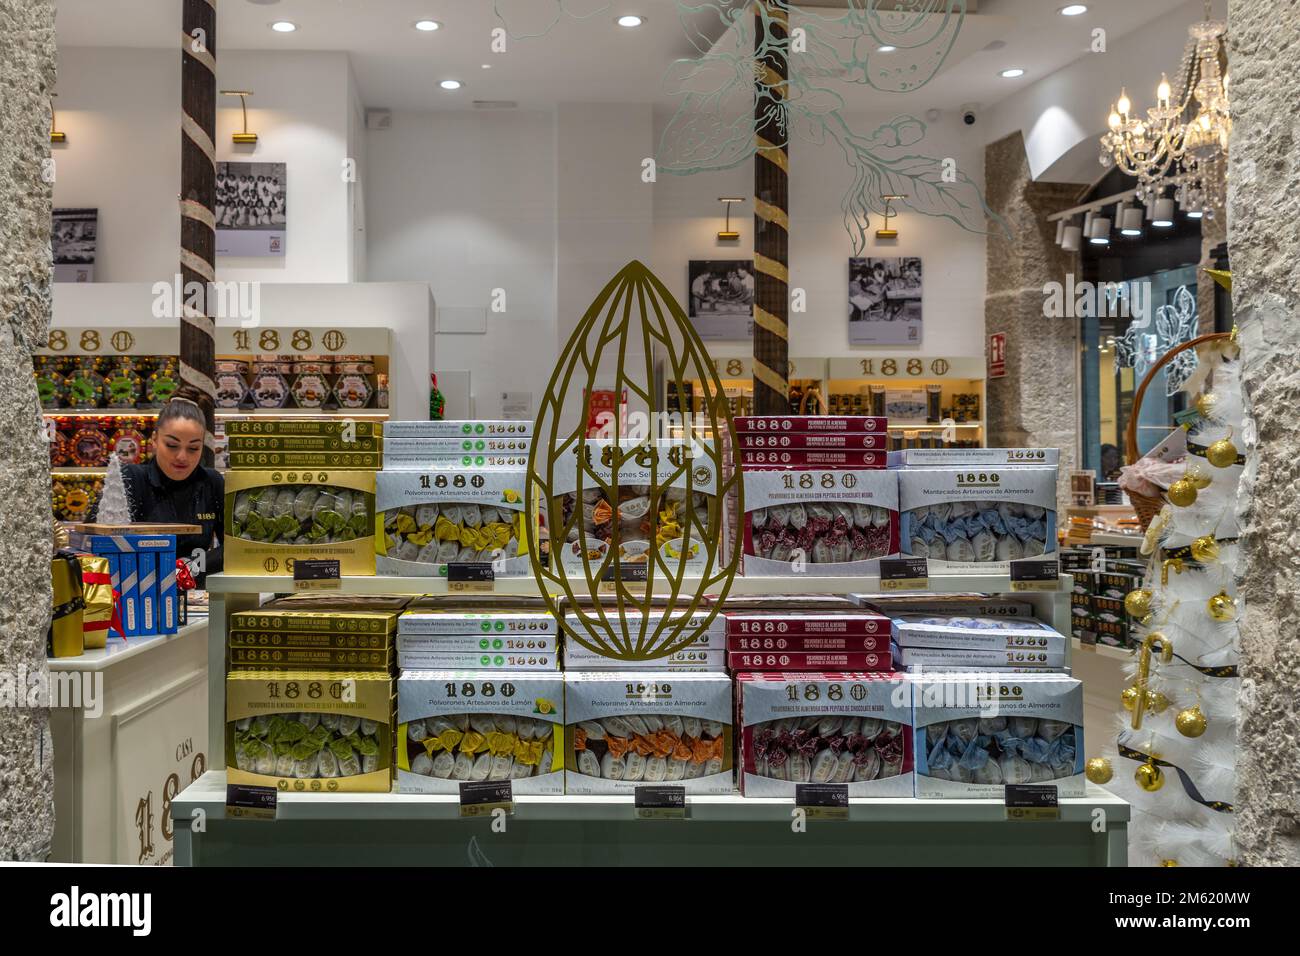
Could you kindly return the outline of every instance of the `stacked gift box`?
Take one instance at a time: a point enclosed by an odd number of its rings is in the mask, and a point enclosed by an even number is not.
[[[318,605],[310,609],[293,609],[280,606],[264,606],[255,610],[234,612],[230,616],[228,647],[231,672],[261,670],[377,671],[389,674],[394,666],[394,637],[399,615],[393,610],[356,610],[339,606],[326,609]]]
[[[529,421],[499,420],[439,420],[435,421],[396,421],[387,423],[384,431],[383,466],[385,470],[444,468],[471,468],[497,467],[525,469],[531,447],[533,423]]]
[[[604,605],[570,604],[563,617],[565,671],[655,671],[661,674],[697,672],[721,672],[727,669],[727,655],[724,619],[702,608],[690,613],[653,607],[643,614],[640,610],[623,609],[621,621],[618,607],[612,603]],[[651,647],[658,649],[671,648],[670,653],[649,657],[642,649]],[[623,635],[629,639],[624,647]]]
[[[224,429],[227,440],[228,466],[232,470],[259,470],[280,468],[377,470],[382,466],[384,450],[384,426],[383,422],[303,419],[250,419],[225,421]]]
[[[100,526],[88,525],[70,535],[70,542],[73,549],[106,559],[112,587],[118,596],[118,610],[124,638],[175,633],[179,626],[181,597],[177,587],[176,564],[176,535],[132,532],[129,526],[106,533],[95,531]]]
[[[829,576],[877,573],[880,558],[898,553],[898,481],[886,468],[888,442],[885,418],[865,416],[746,416],[735,419],[744,486],[744,513],[739,513],[734,495],[728,502],[728,533],[741,538],[742,573],[753,575],[795,575]]]
[[[889,618],[871,611],[838,611],[777,610],[756,612],[727,612],[724,617],[729,666],[734,672],[757,671],[830,671],[885,672],[892,670]]]
[[[1066,549],[1061,552],[1062,571],[1072,576],[1071,606],[1072,632],[1083,643],[1129,648],[1136,643],[1133,633],[1138,623],[1126,611],[1124,599],[1129,592],[1142,586],[1146,571],[1146,564],[1132,555],[1134,549],[1107,547],[1103,548]]]
[[[559,670],[559,639],[556,619],[549,611],[513,606],[499,598],[497,607],[477,609],[448,608],[446,603],[417,599],[397,621],[397,659],[401,670],[555,671]]]

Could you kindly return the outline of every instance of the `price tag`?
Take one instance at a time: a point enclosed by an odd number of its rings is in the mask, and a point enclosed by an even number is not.
[[[1059,586],[1059,562],[1054,558],[1046,560],[1036,558],[1013,561],[1010,566],[1011,591],[1015,592],[1034,591],[1057,591]]]
[[[508,814],[514,813],[512,786],[511,781],[460,782],[460,817],[490,816],[494,810],[503,809]]]
[[[601,594],[613,594],[618,592],[619,582],[646,582],[648,578],[648,564],[612,564],[606,569],[598,590]]]
[[[849,802],[847,784],[796,784],[795,803],[797,807],[804,809],[807,817],[813,819],[848,820]]]
[[[880,560],[880,586],[882,591],[917,590],[928,590],[928,562],[926,557],[907,557],[903,558]]]
[[[1006,819],[1033,821],[1061,819],[1058,801],[1058,788],[1054,785],[1016,785],[1010,784],[1005,786]]]
[[[494,570],[491,563],[448,563],[447,570],[448,590],[456,592],[494,592]]]
[[[294,590],[324,590],[341,588],[340,560],[336,559],[297,559],[293,565]]]
[[[276,819],[278,794],[276,788],[241,784],[228,784],[226,788],[226,817],[231,818],[271,820]]]
[[[669,819],[684,820],[688,816],[684,786],[666,785],[643,785],[635,787],[634,796],[635,815],[637,819]]]

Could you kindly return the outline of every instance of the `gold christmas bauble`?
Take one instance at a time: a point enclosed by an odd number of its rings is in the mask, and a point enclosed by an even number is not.
[[[1164,774],[1160,767],[1149,761],[1140,765],[1135,774],[1135,779],[1138,785],[1146,792],[1156,792],[1164,785]]]
[[[1130,686],[1123,691],[1121,695],[1121,701],[1125,710],[1129,711],[1133,711],[1139,698],[1139,689],[1135,686]]]
[[[1195,486],[1198,491],[1202,490],[1212,484],[1212,477],[1206,469],[1202,468],[1199,464],[1194,462],[1189,467],[1186,474],[1187,479]]]
[[[1166,859],[1161,861],[1160,866],[1163,867],[1178,867],[1179,865],[1177,861],[1173,859]]]
[[[1181,711],[1176,715],[1175,724],[1178,731],[1184,736],[1191,738],[1196,738],[1201,736],[1207,728],[1207,718],[1198,705]]]
[[[1205,418],[1209,418],[1213,415],[1215,408],[1218,403],[1218,396],[1211,392],[1204,392],[1196,400],[1195,405],[1196,409],[1201,416]]]
[[[1206,457],[1210,464],[1218,468],[1226,468],[1236,463],[1238,455],[1238,450],[1231,440],[1225,438],[1214,442],[1206,449]]]
[[[1232,621],[1236,614],[1236,601],[1224,591],[1221,591],[1207,601],[1207,611],[1214,620],[1222,623]]]
[[[1146,708],[1149,712],[1158,714],[1161,713],[1169,707],[1170,701],[1163,693],[1156,691],[1148,690],[1146,694]]]
[[[1192,556],[1197,562],[1204,564],[1217,560],[1220,552],[1219,545],[1213,534],[1208,534],[1194,539],[1190,547]]]
[[[1191,479],[1184,477],[1173,482],[1168,489],[1167,495],[1170,502],[1174,505],[1180,507],[1187,507],[1195,503],[1198,494],[1196,486]]]
[[[1139,588],[1128,592],[1125,598],[1125,609],[1131,617],[1139,619],[1146,617],[1151,611],[1153,595],[1149,589]]]
[[[1086,762],[1085,773],[1088,780],[1097,785],[1103,785],[1109,782],[1113,776],[1113,769],[1109,760],[1103,757],[1093,757]]]

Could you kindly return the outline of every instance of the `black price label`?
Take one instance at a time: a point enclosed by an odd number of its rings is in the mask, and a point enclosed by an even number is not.
[[[1007,784],[1005,788],[1006,818],[1010,820],[1060,820],[1060,813],[1058,799],[1058,789],[1055,785]]]
[[[880,560],[880,585],[882,591],[913,590],[926,590],[928,586],[928,562],[926,557],[905,557],[901,558]]]
[[[336,559],[298,559],[293,562],[293,577],[295,590],[321,590],[341,588],[340,560]]]
[[[460,592],[480,591],[487,592],[493,591],[495,578],[494,569],[491,563],[479,562],[481,563],[448,563],[447,570],[448,590]]]
[[[460,817],[490,816],[496,809],[502,809],[509,814],[514,813],[512,782],[508,781],[460,782]]]
[[[686,819],[687,811],[684,786],[668,785],[643,785],[635,787],[634,796],[635,815],[637,819]]]
[[[646,582],[648,578],[648,565],[644,563],[633,564],[611,563],[603,574],[599,589],[600,593],[617,593],[619,582]]]
[[[1054,591],[1058,589],[1060,568],[1056,558],[1047,559],[1034,558],[1013,561],[1010,566],[1011,591]]]
[[[226,817],[233,818],[272,820],[276,819],[278,794],[276,788],[241,784],[228,784],[226,788]]]
[[[849,802],[847,784],[796,784],[795,805],[804,810],[808,818],[834,820],[848,820]]]

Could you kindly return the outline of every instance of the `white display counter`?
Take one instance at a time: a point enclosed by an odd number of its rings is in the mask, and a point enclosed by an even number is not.
[[[109,640],[107,648],[90,650],[81,656],[49,660],[52,681],[71,673],[93,682],[95,708],[53,708],[49,719],[54,747],[55,829],[50,862],[169,865],[173,856],[171,804],[176,795],[202,776],[213,758],[208,742],[208,617],[196,615],[174,635]]]

